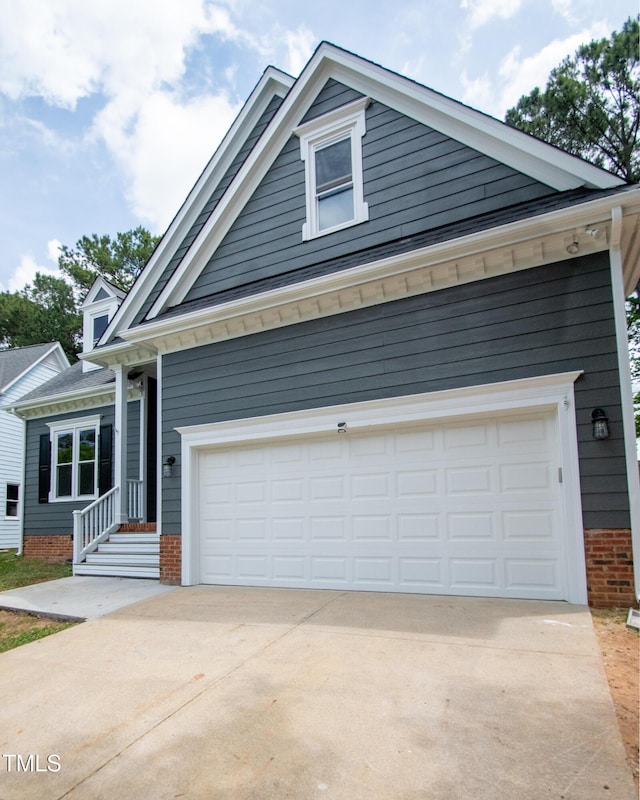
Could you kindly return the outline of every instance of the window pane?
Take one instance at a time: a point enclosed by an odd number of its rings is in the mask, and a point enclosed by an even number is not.
[[[70,433],[65,433],[57,435],[57,460],[58,464],[69,464],[72,462],[73,444],[73,435]]]
[[[108,327],[108,315],[102,315],[104,316],[97,317],[93,319],[93,341],[95,346]]]
[[[66,465],[58,466],[57,471],[57,497],[70,497],[72,494],[72,465]]]
[[[353,190],[350,185],[346,189],[332,193],[318,199],[318,226],[319,230],[325,230],[353,219],[354,218],[353,195]]]
[[[79,438],[79,461],[93,461],[95,458],[95,429],[89,429],[80,431]]]
[[[318,193],[345,182],[350,182],[352,170],[351,165],[351,139],[347,138],[316,151],[316,192]]]
[[[79,495],[93,495],[95,491],[95,482],[94,478],[95,472],[95,467],[93,463],[85,463],[79,465]]]
[[[7,500],[19,501],[19,484],[7,484]]]

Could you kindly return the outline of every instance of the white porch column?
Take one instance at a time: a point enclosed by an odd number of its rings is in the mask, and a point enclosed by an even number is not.
[[[114,475],[114,485],[119,488],[116,511],[116,522],[125,524],[128,520],[127,456],[127,401],[128,393],[127,368],[122,365],[117,365],[113,367],[115,374],[115,452]]]

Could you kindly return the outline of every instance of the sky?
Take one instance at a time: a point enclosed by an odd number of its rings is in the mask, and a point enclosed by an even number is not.
[[[142,225],[158,235],[164,232],[267,65],[271,64],[296,77],[321,40],[329,41],[498,118],[536,85],[543,88],[550,70],[582,43],[608,36],[638,11],[637,0],[400,0],[391,4],[377,0],[325,0],[320,4],[283,0],[3,0],[0,22],[0,291],[19,291],[38,271],[56,273],[60,243],[72,247],[83,234],[114,234]]]

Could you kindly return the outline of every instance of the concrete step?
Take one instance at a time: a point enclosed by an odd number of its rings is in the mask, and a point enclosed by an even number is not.
[[[134,555],[141,554],[154,554],[159,556],[160,549],[158,542],[140,543],[122,543],[109,541],[99,545],[97,551],[100,554],[130,554]]]
[[[94,564],[82,563],[74,567],[74,574],[79,575],[109,576],[124,577],[134,577],[155,579],[159,578],[159,566],[131,566],[99,564]]]
[[[109,536],[107,541],[111,544],[133,545],[144,544],[157,544],[159,547],[159,535],[155,533],[114,533]]]
[[[105,553],[96,552],[86,555],[86,564],[123,565],[130,565],[134,567],[141,566],[159,566],[159,556],[157,553],[147,554],[139,554],[127,552],[123,553]]]

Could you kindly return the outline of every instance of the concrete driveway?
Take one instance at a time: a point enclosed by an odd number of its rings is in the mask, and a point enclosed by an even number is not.
[[[451,598],[408,595],[207,587],[192,587],[163,594],[0,656],[0,674],[5,700],[0,711],[0,797],[4,800],[39,798],[103,799],[277,800],[281,798],[361,800],[514,800],[633,800],[634,794],[588,610],[562,603]]]

